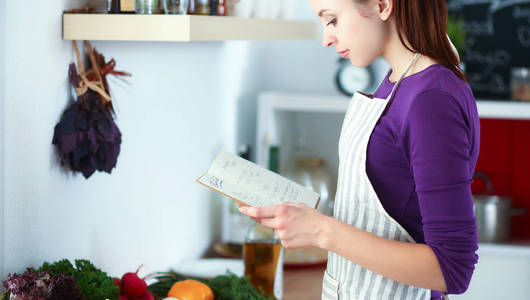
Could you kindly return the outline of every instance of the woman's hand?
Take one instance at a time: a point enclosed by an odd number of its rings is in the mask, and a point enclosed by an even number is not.
[[[324,248],[324,240],[326,237],[324,230],[326,223],[328,217],[322,214],[317,210],[301,203],[287,202],[282,204],[265,207],[252,207],[240,206],[239,211],[244,214],[250,217],[264,226],[273,229],[276,234],[281,240],[282,246],[289,249],[315,247]]]

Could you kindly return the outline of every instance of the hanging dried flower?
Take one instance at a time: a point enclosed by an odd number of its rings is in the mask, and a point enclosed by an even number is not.
[[[56,145],[62,165],[67,165],[71,170],[82,172],[84,177],[88,178],[97,170],[109,173],[115,167],[120,150],[121,134],[113,119],[114,112],[110,96],[106,75],[111,74],[118,76],[130,76],[129,73],[114,70],[115,64],[114,58],[106,63],[104,57],[91,47],[90,42],[85,42],[91,64],[89,71],[85,72],[75,40],[73,44],[76,51],[79,73],[73,63],[69,65],[69,79],[77,94],[77,100],[69,107],[64,112],[59,123],[55,126],[52,144]]]

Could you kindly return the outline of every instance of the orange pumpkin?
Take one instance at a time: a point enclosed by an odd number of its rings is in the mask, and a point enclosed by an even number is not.
[[[214,300],[214,294],[209,286],[201,282],[194,280],[188,279],[190,280],[185,280],[174,283],[168,293],[167,297],[171,297],[176,298],[180,300]]]

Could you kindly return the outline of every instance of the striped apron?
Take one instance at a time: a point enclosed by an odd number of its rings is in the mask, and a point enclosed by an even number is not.
[[[366,157],[367,147],[371,133],[389,101],[403,78],[412,66],[419,58],[421,54],[416,54],[393,88],[389,96],[385,99],[375,98],[356,92],[350,103],[342,126],[339,144],[339,168],[337,188],[334,210],[334,217],[338,220],[388,239],[406,242],[415,242],[403,227],[389,215],[382,206],[372,186],[366,173]],[[406,285],[393,281],[358,265],[353,262],[330,251],[328,255],[327,268],[323,279],[322,300],[338,299],[430,299],[430,290]]]

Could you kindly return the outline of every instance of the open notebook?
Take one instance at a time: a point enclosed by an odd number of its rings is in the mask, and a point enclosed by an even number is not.
[[[304,203],[310,207],[317,208],[320,199],[320,195],[301,185],[253,163],[231,153],[221,150],[206,172],[195,181],[244,205],[259,207],[275,205],[285,202],[299,202]]]

